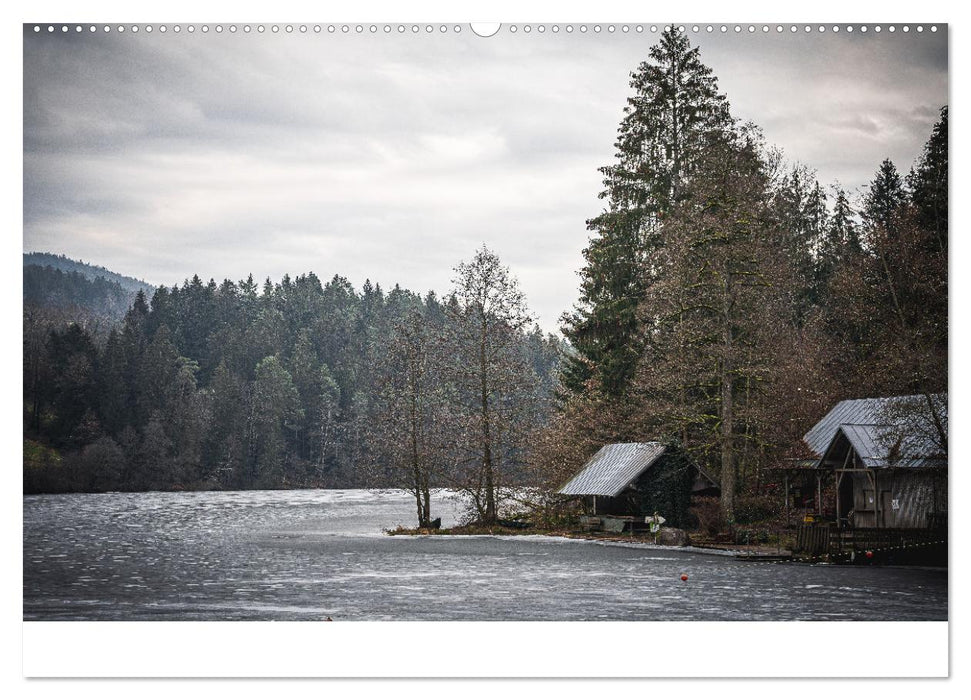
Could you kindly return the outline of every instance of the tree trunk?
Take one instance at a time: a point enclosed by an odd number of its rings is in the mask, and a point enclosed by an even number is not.
[[[483,440],[483,474],[485,481],[485,490],[486,504],[484,520],[486,524],[493,524],[497,519],[492,462],[488,388],[487,377],[488,367],[486,351],[485,320],[483,319],[482,335],[480,339],[480,375],[481,405]]]
[[[413,483],[417,504],[418,527],[423,528],[428,526],[427,505],[422,499],[422,476],[418,445],[417,397],[415,387],[412,385],[411,408],[411,457],[413,473]]]
[[[421,495],[423,502],[423,515],[426,527],[431,525],[430,495],[428,473],[426,469],[422,474]]]
[[[720,371],[721,396],[721,507],[723,515],[730,524],[734,521],[734,507],[735,485],[734,456],[732,372],[732,349],[733,345],[731,283],[730,272],[726,270],[725,295],[723,302],[723,348]]]

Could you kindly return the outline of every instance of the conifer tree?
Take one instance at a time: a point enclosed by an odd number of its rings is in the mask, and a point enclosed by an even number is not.
[[[608,202],[604,212],[586,223],[593,234],[584,253],[585,264],[581,272],[581,297],[573,312],[563,317],[563,332],[574,348],[566,359],[563,379],[566,389],[573,394],[586,395],[590,378],[607,395],[617,397],[624,393],[639,355],[644,333],[635,311],[664,266],[658,225],[676,200],[710,137],[731,123],[727,100],[718,92],[716,78],[702,62],[697,47],[691,47],[685,33],[674,26],[665,31],[644,62],[630,75],[633,94],[628,100],[617,136],[615,162],[602,168],[604,188],[600,196]]]
[[[881,164],[865,195],[861,212],[864,222],[871,231],[880,226],[888,232],[893,232],[893,220],[898,208],[905,202],[905,194],[902,181],[895,165],[889,159],[885,159]]]
[[[861,255],[863,251],[858,227],[845,190],[837,184],[833,187],[834,197],[833,209],[822,235],[816,258],[816,280],[818,291],[817,304],[825,311],[826,307],[836,300],[831,299],[829,287],[831,279],[840,266]]]
[[[303,415],[299,395],[290,374],[276,355],[265,357],[258,363],[251,389],[250,404],[250,454],[252,458],[250,475],[257,484],[267,486],[278,484],[286,480],[289,452],[287,448],[286,431],[292,432]]]
[[[940,112],[940,120],[936,123],[919,159],[908,175],[907,182],[911,200],[918,213],[918,223],[933,234],[941,250],[947,250],[948,228],[948,107],[944,106]]]
[[[204,460],[212,476],[223,486],[244,486],[247,446],[246,420],[247,414],[245,403],[246,387],[242,379],[221,362],[216,368],[209,386],[210,419],[203,446]]]
[[[798,163],[782,176],[772,192],[772,211],[781,249],[794,276],[792,281],[794,304],[793,313],[798,321],[804,320],[818,302],[821,293],[817,268],[818,256],[828,222],[825,193],[812,171]]]

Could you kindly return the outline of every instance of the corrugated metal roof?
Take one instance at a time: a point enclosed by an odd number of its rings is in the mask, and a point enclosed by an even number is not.
[[[939,466],[946,463],[946,458],[935,439],[936,431],[931,423],[929,415],[921,412],[927,400],[920,396],[848,400],[839,403],[803,437],[808,447],[821,458],[829,450],[838,432],[842,432],[865,465],[870,468],[891,466],[906,467]],[[946,429],[946,402],[936,395],[934,399],[939,401]]]
[[[865,466],[870,467],[876,466],[876,462],[880,461],[887,451],[880,447],[881,426],[844,424],[838,428],[847,438],[859,458],[863,461]]]
[[[815,455],[821,456],[829,446],[841,425],[873,425],[883,422],[876,417],[880,413],[886,399],[877,398],[875,399],[858,399],[841,401],[822,418],[804,437],[804,441]]]
[[[939,454],[935,454],[922,440],[905,437],[896,445],[896,436],[892,426],[880,425],[841,425],[839,429],[847,438],[858,456],[867,468],[878,468],[891,466],[913,468],[927,466],[941,466],[945,459]]]
[[[624,443],[610,444],[603,447],[585,464],[581,470],[557,492],[566,495],[592,495],[616,497],[654,463],[665,452],[665,445],[655,442],[647,443]]]

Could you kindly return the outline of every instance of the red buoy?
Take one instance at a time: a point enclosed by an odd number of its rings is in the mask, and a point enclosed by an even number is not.
[[[682,574],[679,578],[683,581],[687,581],[688,580],[688,576],[686,574]]]

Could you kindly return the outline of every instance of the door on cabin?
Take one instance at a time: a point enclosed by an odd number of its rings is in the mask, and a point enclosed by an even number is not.
[[[880,493],[880,522],[879,526],[889,528],[895,527],[896,517],[896,509],[894,508],[893,495],[891,491],[883,489]]]

